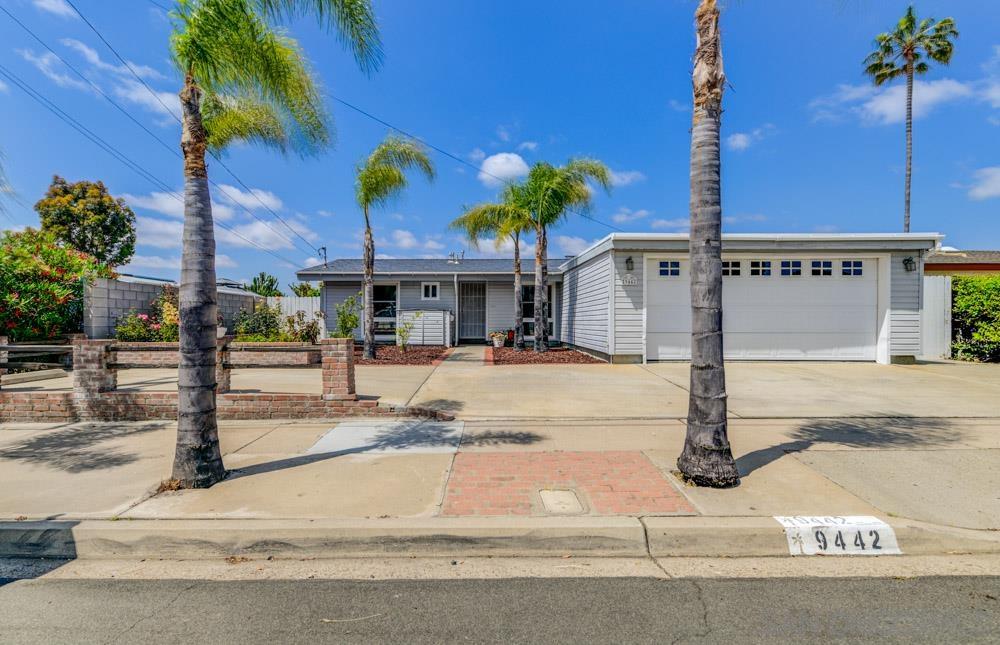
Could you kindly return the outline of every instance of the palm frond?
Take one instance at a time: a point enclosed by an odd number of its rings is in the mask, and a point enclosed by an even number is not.
[[[878,86],[906,74],[908,65],[912,64],[914,74],[925,74],[931,67],[921,59],[925,57],[942,64],[949,64],[954,48],[953,41],[959,36],[953,18],[945,18],[939,21],[929,18],[918,20],[914,8],[910,6],[893,31],[876,36],[873,50],[863,61],[865,74],[872,78],[874,84]]]
[[[435,170],[423,146],[411,139],[390,135],[381,143],[357,169],[356,198],[362,208],[373,205],[383,205],[398,195],[407,184],[406,172],[410,170],[418,170],[431,182],[435,176]]]
[[[243,141],[275,148],[283,153],[287,152],[290,145],[288,133],[280,115],[269,103],[255,100],[251,97],[234,97],[207,95],[202,104],[202,117],[207,133],[210,148],[219,153],[235,141]]]

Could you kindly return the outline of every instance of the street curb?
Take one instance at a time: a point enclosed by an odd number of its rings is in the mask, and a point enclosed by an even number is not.
[[[142,558],[204,559],[234,556],[270,556],[281,558],[396,557],[426,556],[455,557],[493,556],[666,557],[791,557],[783,528],[771,517],[496,517],[287,520],[216,519],[196,520],[104,520],[0,522],[0,557],[35,557],[93,559]],[[890,517],[887,522],[894,530],[903,555],[1000,554],[1000,533],[947,527]]]

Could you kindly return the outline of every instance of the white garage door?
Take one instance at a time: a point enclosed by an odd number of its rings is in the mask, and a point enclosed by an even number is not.
[[[723,326],[726,357],[736,359],[875,360],[877,327],[877,260],[836,257],[756,257],[725,258],[723,282]],[[651,258],[647,260],[646,311],[647,359],[665,360],[690,358],[690,335],[691,331],[689,262],[685,259]]]

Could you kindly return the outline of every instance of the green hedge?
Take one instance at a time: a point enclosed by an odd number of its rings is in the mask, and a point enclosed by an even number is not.
[[[985,275],[981,276],[954,276],[952,282],[953,297],[952,320],[953,337],[952,348],[952,356],[957,359],[996,362],[1000,361],[1000,275]]]

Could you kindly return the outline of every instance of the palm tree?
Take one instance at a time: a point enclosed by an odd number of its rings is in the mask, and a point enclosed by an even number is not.
[[[587,182],[592,181],[609,191],[611,184],[611,172],[602,162],[592,159],[570,159],[565,166],[557,167],[544,162],[537,163],[532,167],[524,184],[519,190],[523,191],[522,199],[530,207],[535,235],[534,352],[545,352],[548,348],[547,313],[548,309],[547,284],[547,233],[549,228],[559,223],[572,209],[587,210],[592,206],[592,190]]]
[[[959,35],[952,17],[936,22],[932,17],[918,21],[914,8],[911,4],[892,32],[882,33],[875,37],[875,49],[864,61],[866,74],[870,76],[877,87],[902,76],[906,76],[906,159],[904,201],[904,232],[910,232],[910,206],[912,159],[912,112],[914,79],[915,75],[929,72],[930,66],[925,58],[946,65],[950,62],[954,47],[953,40]]]
[[[693,115],[690,178],[691,187],[689,253],[692,317],[692,344],[690,374],[690,393],[685,444],[677,463],[682,475],[697,485],[723,487],[739,485],[739,476],[727,437],[727,400],[723,354],[722,310],[720,136],[723,91],[726,80],[723,69],[717,0],[702,0],[695,14],[697,43],[694,56],[693,81]]]
[[[482,203],[467,209],[465,213],[450,224],[451,228],[463,231],[472,244],[477,247],[481,238],[487,235],[493,235],[496,247],[500,248],[506,240],[510,240],[513,246],[514,288],[514,347],[517,352],[525,349],[523,329],[522,284],[520,249],[521,235],[534,228],[531,211],[524,198],[524,188],[520,185],[508,185],[501,196],[501,201],[493,203]]]
[[[178,0],[172,15],[174,26],[170,41],[173,59],[185,81],[179,95],[182,113],[181,146],[184,160],[184,225],[180,293],[180,347],[178,401],[178,433],[172,477],[180,487],[208,487],[226,475],[219,448],[216,415],[216,340],[217,310],[214,231],[206,162],[208,150],[221,150],[234,141],[245,141],[308,154],[329,144],[326,115],[310,69],[297,42],[275,29],[274,22],[312,12],[327,26],[336,31],[364,70],[376,68],[381,59],[379,33],[369,0]]]
[[[435,171],[422,145],[413,140],[389,134],[357,168],[356,189],[356,199],[363,212],[365,221],[363,297],[364,307],[364,341],[363,356],[368,359],[375,359],[373,292],[373,283],[375,250],[370,220],[370,210],[372,206],[383,205],[400,194],[408,183],[406,171],[416,169],[423,173],[430,182],[434,179]]]

